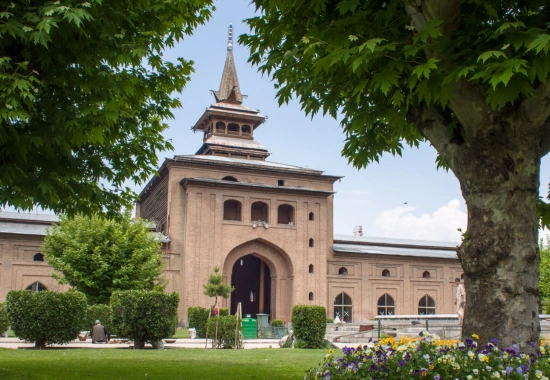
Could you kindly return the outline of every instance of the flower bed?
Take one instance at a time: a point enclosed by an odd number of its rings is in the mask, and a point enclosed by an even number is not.
[[[510,348],[500,349],[496,338],[484,347],[480,347],[476,341],[477,335],[463,342],[446,340],[442,341],[436,336],[424,332],[424,337],[419,339],[402,339],[397,341],[393,338],[382,339],[378,342],[357,348],[344,347],[342,357],[334,357],[332,349],[325,357],[321,367],[313,368],[306,372],[304,380],[369,379],[431,379],[435,380],[458,379],[466,380],[481,379],[494,379],[549,380],[550,372],[550,346],[543,342],[538,351],[539,356],[525,354],[515,345]]]

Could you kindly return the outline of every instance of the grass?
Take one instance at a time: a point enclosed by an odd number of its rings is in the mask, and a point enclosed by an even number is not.
[[[177,328],[176,333],[173,337],[174,338],[181,339],[185,339],[189,338],[189,333],[187,329],[188,328]]]
[[[24,350],[0,349],[0,378],[4,380],[10,379],[54,379],[58,380],[82,379],[203,379],[303,379],[304,371],[319,364],[328,350],[266,349],[232,350],[180,349],[156,350],[105,349],[78,349]]]

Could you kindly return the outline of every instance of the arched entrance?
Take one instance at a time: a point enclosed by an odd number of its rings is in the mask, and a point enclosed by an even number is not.
[[[231,315],[236,312],[238,302],[241,302],[242,312],[243,316],[248,314],[254,317],[260,313],[267,314],[271,314],[271,275],[268,265],[261,259],[250,254],[239,258],[233,266],[231,277],[231,284],[235,289],[231,296]]]
[[[257,239],[242,244],[232,249],[226,257],[224,263],[223,272],[227,283],[231,283],[236,289],[230,296],[230,300],[226,305],[230,307],[231,313],[235,312],[238,302],[241,302],[242,314],[250,314],[254,319],[260,310],[260,305],[263,305],[263,314],[270,314],[270,319],[281,319],[287,322],[290,321],[291,308],[293,304],[293,263],[285,251],[273,244],[262,239]],[[260,287],[263,283],[263,299],[260,303]],[[243,260],[242,270],[235,267],[240,267],[241,259]],[[262,267],[263,267],[263,280],[260,279]],[[251,297],[250,291],[254,301],[250,301]],[[249,265],[249,269],[244,269]]]

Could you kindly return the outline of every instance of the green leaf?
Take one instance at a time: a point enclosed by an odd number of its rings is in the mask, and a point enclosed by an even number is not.
[[[548,34],[540,34],[534,41],[528,45],[527,50],[530,51],[534,50],[538,54],[543,50],[547,53],[549,48],[550,40],[550,35]]]
[[[376,89],[380,89],[385,96],[393,86],[397,86],[399,82],[400,73],[398,71],[391,69],[386,69],[373,75],[373,87],[376,91]]]
[[[481,60],[484,64],[488,59],[492,58],[499,59],[497,58],[502,58],[506,59],[508,57],[507,56],[504,52],[500,51],[488,51],[481,54],[477,59],[477,63]]]
[[[412,71],[412,75],[416,75],[418,79],[421,79],[422,77],[429,78],[430,71],[437,69],[437,62],[439,62],[439,60],[434,58],[430,58],[428,61],[421,65],[416,66]]]

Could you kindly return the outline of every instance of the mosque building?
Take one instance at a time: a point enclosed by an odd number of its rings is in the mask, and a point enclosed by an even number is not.
[[[203,286],[215,267],[219,267],[226,282],[235,288],[228,300],[221,301],[234,314],[240,301],[243,314],[269,314],[271,319],[290,320],[292,306],[299,304],[326,306],[328,317],[337,317],[347,322],[370,319],[377,315],[422,314],[454,314],[454,279],[463,273],[456,255],[456,243],[451,243],[340,235],[333,235],[333,183],[341,178],[308,168],[271,162],[268,150],[255,139],[255,134],[267,119],[259,111],[244,104],[232,52],[232,37],[230,32],[227,54],[219,90],[214,92],[215,102],[200,116],[192,130],[204,133],[203,143],[194,155],[177,155],[165,161],[141,193],[136,208],[136,216],[152,221],[166,238],[161,251],[166,263],[167,291],[174,291],[180,294],[179,317],[181,324],[186,322],[188,308],[194,306],[210,307],[213,300],[205,295]],[[63,290],[50,275],[52,269],[43,260],[40,248],[47,227],[57,219],[53,216],[0,212],[0,302],[4,301],[8,291],[16,289]]]

